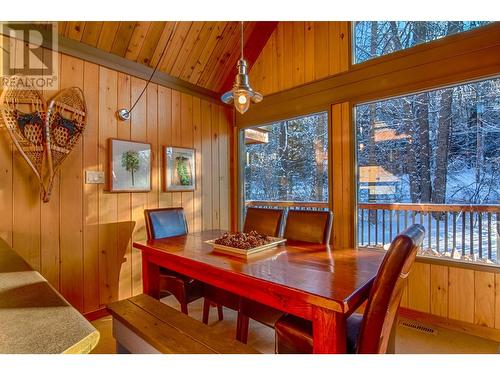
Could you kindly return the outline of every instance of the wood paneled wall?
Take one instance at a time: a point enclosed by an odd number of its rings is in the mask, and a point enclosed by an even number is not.
[[[135,108],[129,121],[121,122],[115,118],[117,108],[130,107],[144,87],[146,81],[66,55],[60,55],[60,89],[76,85],[84,90],[88,111],[88,124],[83,136],[57,174],[50,202],[45,204],[40,201],[38,183],[24,160],[15,149],[5,128],[0,128],[0,235],[35,269],[40,271],[48,280],[70,303],[83,312],[96,311],[110,301],[127,297],[142,292],[140,252],[132,248],[131,242],[146,238],[143,210],[147,208],[184,206],[190,232],[214,228],[228,229],[229,225],[229,136],[231,115],[223,107],[165,87],[151,84]],[[84,184],[84,170],[106,171],[108,163],[107,139],[111,137],[152,143],[153,156],[152,192],[144,193],[107,193],[104,185]],[[197,189],[193,192],[166,193],[162,191],[161,147],[168,145],[197,148]],[[48,100],[55,92],[44,92]]]
[[[349,22],[310,22],[280,22],[256,61],[250,72],[250,81],[253,88],[265,95],[281,91],[330,76],[347,70],[349,66],[350,45],[349,40]]]
[[[413,310],[445,318],[486,327],[500,329],[500,273],[488,272],[484,270],[476,270],[444,265],[431,264],[417,261],[412,269],[408,278],[406,291],[403,296],[401,306]]]

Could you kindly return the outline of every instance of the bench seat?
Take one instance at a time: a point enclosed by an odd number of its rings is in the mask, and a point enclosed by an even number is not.
[[[214,331],[213,327],[208,326],[182,313],[145,294],[141,294],[125,300],[114,302],[108,305],[107,309],[113,317],[113,334],[117,342],[117,352],[144,353],[189,354],[257,354],[257,351],[229,337],[222,337]]]

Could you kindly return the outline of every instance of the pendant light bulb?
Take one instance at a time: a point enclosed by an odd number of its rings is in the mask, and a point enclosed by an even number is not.
[[[248,109],[250,105],[250,99],[247,92],[245,91],[240,91],[239,93],[238,91],[236,98],[238,98],[234,101],[234,105],[236,109],[239,113],[244,114]]]
[[[243,56],[243,21],[241,24],[241,57],[237,65],[237,75],[236,75],[232,90],[225,93],[220,97],[222,101],[227,104],[233,103],[235,108],[239,113],[244,114],[249,108],[251,102],[257,103],[264,99],[262,95],[252,89],[249,82],[248,69],[248,65]]]
[[[246,104],[248,100],[247,99],[245,95],[241,94],[238,98],[238,104],[242,105]]]

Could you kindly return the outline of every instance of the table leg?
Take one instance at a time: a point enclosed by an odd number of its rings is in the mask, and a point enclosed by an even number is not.
[[[320,307],[314,307],[313,314],[313,352],[316,354],[335,354],[346,353],[346,335],[345,318],[343,314],[330,310],[324,309]]]
[[[159,288],[160,284],[160,279],[159,266],[156,264],[151,262],[148,256],[143,253],[142,258],[142,269],[143,289],[143,293],[149,295],[158,300],[160,296],[160,292]]]

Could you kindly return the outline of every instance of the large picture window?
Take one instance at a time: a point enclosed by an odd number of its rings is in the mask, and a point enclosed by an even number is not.
[[[265,125],[243,130],[241,136],[242,143],[240,147],[242,158],[244,175],[243,190],[244,206],[258,206],[290,208],[324,209],[328,207],[328,114],[324,112]]]
[[[358,21],[354,22],[353,39],[354,63],[359,63],[400,50],[412,47],[416,45],[439,39],[446,36],[458,33],[482,26],[489,23],[489,21]]]
[[[420,254],[431,256],[444,256],[462,260],[495,263],[499,263],[500,163],[500,78],[486,80],[355,106],[357,141],[358,195],[358,243],[362,246],[388,246],[395,234],[413,222],[422,223],[426,229],[426,238]]]

